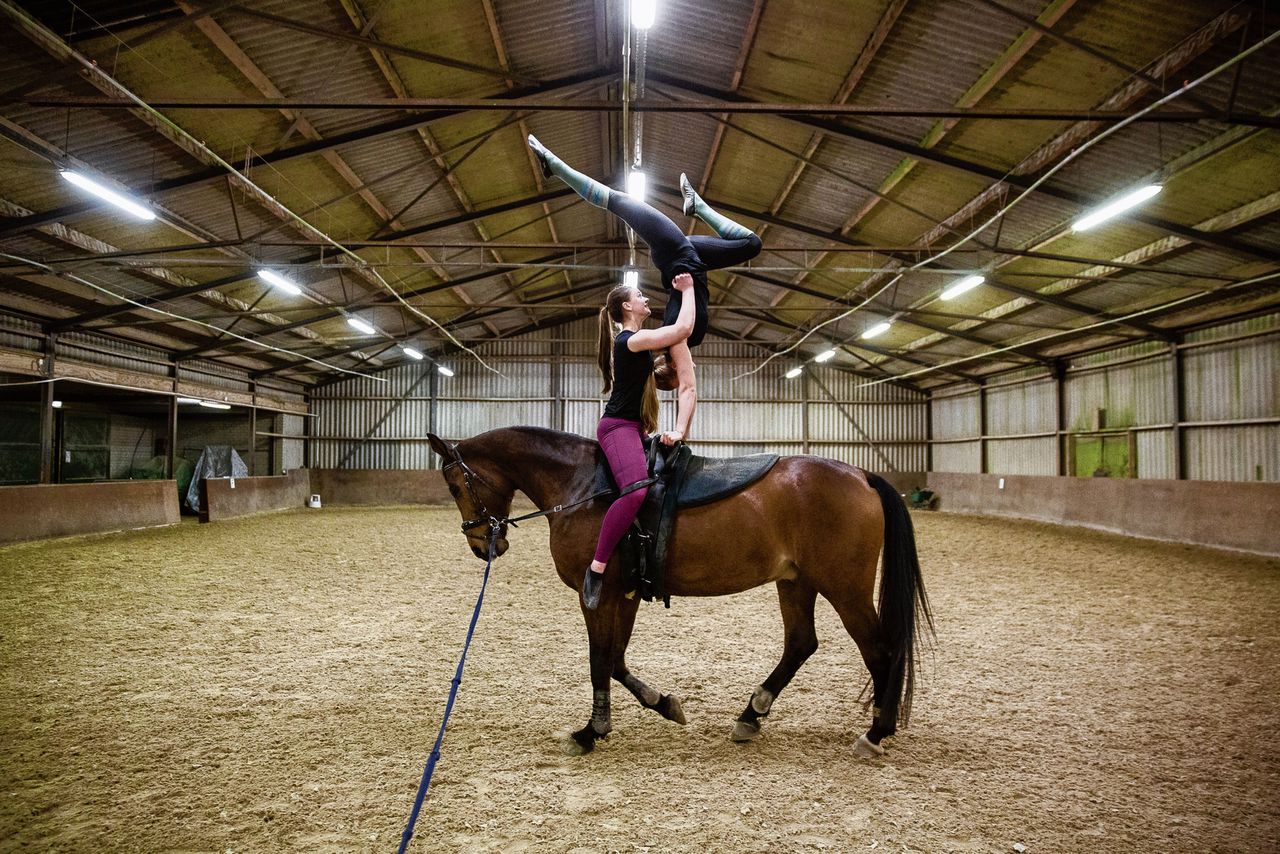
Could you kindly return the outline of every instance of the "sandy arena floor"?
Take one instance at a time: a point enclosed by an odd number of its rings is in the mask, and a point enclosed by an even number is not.
[[[852,745],[870,721],[856,699],[866,676],[856,649],[825,602],[818,609],[820,649],[779,699],[756,744],[730,743],[731,723],[781,651],[780,622],[772,586],[735,597],[643,606],[629,656],[633,670],[653,686],[682,696],[690,723],[682,728],[640,708],[620,686],[614,689],[614,733],[586,758],[564,755],[559,739],[591,713],[584,630],[575,598],[550,569],[546,525],[532,522],[513,533],[511,553],[497,561],[443,752],[411,851],[748,852],[831,850],[1031,852],[1276,851],[1280,840],[1280,562],[1041,525],[917,513],[922,564],[940,630],[911,720],[880,761],[855,760]],[[438,725],[484,567],[466,549],[455,509],[330,509],[0,548],[0,850],[261,852],[395,850]]]

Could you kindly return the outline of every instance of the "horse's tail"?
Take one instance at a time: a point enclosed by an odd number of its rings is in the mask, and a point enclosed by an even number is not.
[[[921,638],[919,617],[923,617],[930,634],[935,630],[918,561],[913,524],[904,501],[893,486],[877,475],[866,472],[868,482],[879,495],[883,511],[885,528],[883,554],[883,569],[879,599],[879,616],[890,663],[881,709],[882,721],[899,721],[905,726],[909,720],[917,661],[916,647]]]

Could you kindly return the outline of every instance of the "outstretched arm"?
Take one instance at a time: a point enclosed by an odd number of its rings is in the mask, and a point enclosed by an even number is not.
[[[670,358],[677,375],[677,414],[675,430],[664,432],[661,437],[663,443],[669,445],[687,439],[696,403],[696,386],[694,368],[690,350],[686,342],[682,341],[669,349]]]
[[[692,276],[686,272],[673,277],[673,287],[682,294],[681,308],[675,324],[652,330],[641,329],[633,334],[627,342],[628,349],[634,352],[665,349],[684,341],[692,334],[696,313],[696,302],[690,293],[693,283]]]

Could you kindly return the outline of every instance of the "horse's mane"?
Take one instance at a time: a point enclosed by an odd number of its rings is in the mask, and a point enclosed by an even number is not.
[[[494,429],[463,441],[490,448],[519,449],[521,454],[545,457],[557,461],[570,464],[580,462],[583,458],[592,459],[598,447],[596,442],[579,435],[537,426],[513,426]]]

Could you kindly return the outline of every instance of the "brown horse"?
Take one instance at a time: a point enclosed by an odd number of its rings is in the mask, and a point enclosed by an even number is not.
[[[737,494],[712,504],[680,511],[669,548],[667,587],[672,596],[709,596],[741,592],[771,581],[777,585],[786,642],[780,662],[753,694],[733,730],[733,740],[748,741],[756,736],[776,697],[817,647],[813,610],[819,593],[833,605],[860,651],[873,681],[873,722],[855,746],[859,756],[883,754],[880,742],[908,719],[913,690],[918,613],[933,627],[917,559],[912,524],[900,495],[881,477],[839,462],[812,456],[782,457],[764,478]],[[607,465],[597,443],[572,434],[530,427],[496,429],[453,445],[431,434],[430,443],[444,461],[444,478],[464,518],[464,531],[474,554],[485,559],[491,534],[496,557],[507,551],[507,516],[516,489],[528,496],[549,518],[551,551],[561,580],[576,591],[593,552],[607,503],[603,498],[560,510],[553,509],[589,497],[597,489],[596,468]],[[685,718],[679,699],[649,687],[628,670],[624,659],[640,600],[624,596],[622,573],[615,558],[606,574],[599,608],[583,612],[588,630],[593,701],[591,720],[572,737],[577,750],[587,752],[611,730],[609,689],[611,677],[627,687],[643,706],[683,725]],[[878,611],[874,599],[878,556],[883,544],[885,555]]]

